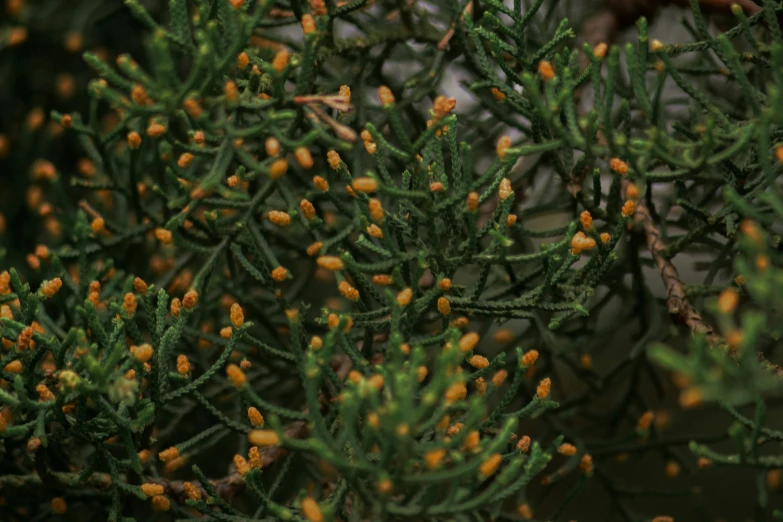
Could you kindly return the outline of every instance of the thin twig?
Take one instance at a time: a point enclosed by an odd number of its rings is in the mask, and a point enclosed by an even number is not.
[[[666,291],[668,311],[673,317],[689,327],[692,332],[704,334],[711,345],[717,345],[722,341],[714,332],[711,326],[704,322],[700,314],[693,308],[686,295],[685,287],[675,266],[665,255],[667,247],[661,236],[660,229],[651,216],[649,210],[643,201],[637,201],[634,213],[634,219],[644,230],[648,248],[657,267],[665,287]],[[625,192],[630,182],[623,180],[623,191]]]

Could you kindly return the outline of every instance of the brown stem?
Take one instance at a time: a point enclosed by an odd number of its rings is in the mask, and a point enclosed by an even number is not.
[[[437,46],[439,50],[444,50],[447,48],[450,41],[455,33],[456,22],[451,25],[449,29],[446,33],[438,43]],[[463,11],[463,14],[459,17],[461,22],[464,18],[464,14],[473,14],[473,1],[468,2],[468,3]]]
[[[682,281],[676,268],[665,254],[667,246],[663,240],[658,226],[654,221],[648,209],[643,201],[638,201],[635,206],[634,217],[635,222],[641,226],[645,233],[648,248],[657,267],[665,287],[667,299],[667,307],[670,314],[676,320],[688,326],[693,333],[704,333],[711,345],[717,345],[721,339],[715,334],[711,326],[705,323],[701,316],[692,306],[686,296],[685,285]],[[625,192],[630,182],[623,180],[623,192]]]

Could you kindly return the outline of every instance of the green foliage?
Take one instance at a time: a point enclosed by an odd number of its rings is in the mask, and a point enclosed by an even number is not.
[[[783,372],[774,362],[780,333],[780,193],[783,51],[778,23],[781,2],[767,0],[755,15],[734,11],[734,27],[716,36],[694,0],[691,43],[665,44],[651,38],[644,17],[626,46],[580,44],[565,1],[415,3],[227,1],[126,2],[120,10],[142,28],[144,51],[122,47],[82,55],[95,76],[74,108],[50,113],[69,143],[67,153],[26,147],[37,129],[3,123],[13,181],[6,193],[0,292],[0,483],[2,520],[44,519],[85,520],[526,520],[648,520],[668,512],[683,519],[722,516],[721,507],[676,496],[691,490],[641,480],[613,462],[622,454],[654,475],[715,465],[749,470],[756,492],[737,502],[738,517],[781,516],[769,498],[783,460],[772,448],[783,436],[768,420]],[[666,417],[697,405],[710,414],[709,433],[666,434]],[[15,16],[33,28],[45,15],[26,5]],[[655,513],[638,498],[677,497]],[[0,49],[0,60],[13,64],[18,45]],[[465,92],[447,92],[455,76]]]

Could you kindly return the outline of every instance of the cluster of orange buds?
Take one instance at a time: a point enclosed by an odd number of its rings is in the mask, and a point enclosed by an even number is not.
[[[562,443],[557,449],[558,453],[565,456],[574,456],[577,452],[577,448],[573,444],[567,443]]]
[[[183,487],[186,495],[189,499],[197,501],[203,499],[200,491],[193,483],[189,482],[184,482]]]
[[[171,505],[169,500],[166,496],[162,495],[154,496],[151,500],[152,508],[154,512],[165,512],[169,510]]]
[[[481,439],[480,434],[478,430],[470,430],[466,436],[463,442],[462,449],[465,451],[473,451],[478,450]]]
[[[309,0],[308,3],[313,15],[318,16],[325,16],[328,11],[324,0]]]
[[[242,308],[238,303],[232,303],[230,311],[230,319],[232,324],[235,328],[239,328],[243,326],[244,322],[244,316]]]
[[[302,146],[295,149],[295,156],[300,166],[306,169],[312,168],[314,164],[314,161],[310,152],[307,147]]]
[[[579,467],[581,472],[586,475],[591,475],[593,470],[593,460],[591,454],[584,454],[580,460]]]
[[[52,513],[61,515],[67,513],[67,504],[65,500],[61,497],[56,497],[51,500],[51,507]]]
[[[289,54],[287,50],[283,49],[277,52],[272,61],[272,65],[276,72],[280,72],[284,71],[288,65],[289,61]]]
[[[424,460],[425,466],[428,470],[433,470],[439,467],[441,463],[446,455],[446,451],[442,449],[429,450],[424,456]]]
[[[260,430],[253,430],[248,433],[248,440],[252,445],[262,447],[278,446],[280,443],[280,439],[275,431],[262,429]]]
[[[551,378],[545,378],[539,382],[536,392],[536,394],[539,399],[545,399],[549,396],[551,389]]]
[[[725,314],[729,314],[734,312],[739,302],[739,292],[735,288],[729,287],[724,290],[720,295],[718,299],[717,305],[720,312]]]
[[[488,459],[481,463],[479,470],[479,476],[481,479],[485,479],[495,474],[497,470],[502,462],[502,454],[496,453],[491,455]]]
[[[334,150],[327,151],[327,161],[329,165],[332,170],[337,170],[342,160],[338,152]],[[328,185],[327,188],[328,191]]]
[[[310,346],[313,350],[317,351],[323,348],[323,339],[319,336],[312,336],[310,340]]]
[[[636,204],[631,200],[627,200],[624,204],[622,208],[622,215],[627,218],[627,217],[631,217],[634,213],[636,208]]]
[[[368,208],[370,216],[377,224],[383,222],[385,216],[383,207],[381,203],[378,199],[372,198],[368,203]]]
[[[543,80],[547,82],[553,80],[556,76],[555,68],[552,63],[546,60],[541,60],[543,61],[539,62],[538,69],[539,74]]]
[[[304,14],[301,19],[301,24],[303,31],[304,35],[309,35],[315,33],[316,29],[316,24],[315,20],[312,15],[308,14]]]
[[[230,80],[223,86],[223,91],[226,95],[226,99],[229,103],[233,103],[239,99],[239,88],[235,82]]]
[[[148,497],[153,497],[163,495],[165,491],[163,486],[158,484],[150,483],[143,483],[140,487],[143,494]]]
[[[585,210],[580,215],[580,222],[584,230],[588,231],[592,230],[593,224],[593,220],[592,216],[589,211]]]
[[[167,130],[166,128],[162,123],[152,121],[148,126],[146,132],[147,135],[154,138],[157,138],[163,135]]]
[[[51,181],[56,178],[56,169],[53,163],[47,160],[39,159],[32,164],[31,173],[34,179]]]
[[[485,395],[488,388],[488,383],[484,377],[478,377],[474,382],[474,386],[476,391],[479,395],[483,397]]]
[[[153,103],[153,101],[148,94],[146,90],[142,85],[136,84],[131,89],[130,93],[131,99],[135,104],[140,106],[149,105]]]
[[[306,520],[310,522],[324,522],[324,517],[317,502],[313,498],[308,496],[301,501],[300,505],[302,513]]]
[[[13,374],[20,374],[23,369],[23,365],[21,361],[17,360],[12,360],[4,366],[4,371]]]
[[[539,356],[539,351],[532,349],[534,350],[530,350],[523,355],[520,361],[521,365],[526,368],[530,367],[535,364]]]
[[[497,155],[501,160],[505,159],[508,149],[510,149],[512,144],[510,136],[502,136],[498,141],[496,147],[496,151]]]
[[[102,234],[106,231],[105,225],[105,221],[103,217],[97,216],[91,221],[90,225],[91,229],[96,236]]]
[[[286,280],[288,277],[288,270],[281,266],[279,266],[272,270],[271,275],[274,280],[280,282]]]
[[[570,242],[571,248],[571,252],[574,254],[579,254],[582,252],[592,250],[596,245],[596,241],[591,237],[587,236],[582,232],[580,231],[575,233]]]
[[[330,313],[327,319],[327,323],[330,329],[334,329],[338,327],[340,323],[341,319],[338,315],[334,313]],[[346,332],[350,331],[353,325],[353,318],[350,316],[345,316],[346,318],[344,330]]]
[[[253,446],[249,449],[248,456],[248,462],[251,468],[259,468],[259,469],[263,467],[263,459],[259,449],[257,446]]]
[[[433,109],[432,109],[434,121],[437,122],[449,115],[456,106],[456,99],[447,97],[439,94],[433,102]]]
[[[40,291],[45,297],[50,298],[54,296],[58,292],[62,286],[62,282],[61,278],[57,277],[50,280],[43,282],[40,287]]]
[[[139,346],[131,346],[130,349],[131,354],[133,355],[135,359],[143,363],[147,362],[152,358],[153,354],[153,347],[149,344],[146,343]]]
[[[161,452],[158,455],[159,460],[162,462],[167,462],[172,461],[180,456],[179,450],[175,447],[171,447]]]
[[[638,200],[640,196],[639,188],[634,183],[629,183],[626,188],[626,199],[631,200]]]
[[[191,369],[190,363],[188,359],[184,354],[180,354],[177,358],[177,372],[181,375],[186,376],[190,373]]]
[[[170,304],[170,312],[173,318],[174,317],[179,317],[182,307],[182,303],[180,299],[175,297],[176,298],[173,298]]]
[[[366,130],[362,130],[361,135],[366,151],[371,155],[375,153],[377,149],[377,144],[375,143],[371,134],[368,130],[364,129]]]
[[[349,283],[344,280],[339,283],[338,288],[339,291],[342,296],[352,301],[358,301],[360,296],[358,290]]]
[[[34,331],[31,326],[26,326],[20,333],[17,338],[17,349],[21,351],[26,350],[29,348],[33,347],[33,340]]]
[[[316,216],[316,209],[310,201],[306,199],[302,199],[300,202],[300,209],[303,215],[308,221],[312,221]]]
[[[291,221],[291,216],[286,212],[272,210],[274,211],[269,211],[267,216],[270,222],[274,223],[276,225],[283,227],[290,225]]]
[[[127,140],[128,146],[132,149],[138,149],[141,145],[142,139],[139,133],[135,131],[132,131],[127,134]]]
[[[397,303],[401,306],[407,306],[411,302],[413,295],[412,289],[408,287],[402,290],[397,294],[396,299]]]
[[[351,183],[351,188],[357,192],[362,192],[366,193],[375,192],[378,188],[378,183],[375,179],[368,176],[363,177],[354,179]]]
[[[123,302],[123,308],[128,316],[133,316],[137,309],[138,304],[134,293],[129,292],[124,295]]]
[[[251,469],[250,465],[244,457],[238,454],[233,457],[233,462],[238,474],[239,473],[242,476],[246,475]]]
[[[378,90],[379,99],[383,105],[391,105],[395,103],[395,98],[391,90],[388,86],[381,85]]]
[[[463,335],[460,339],[458,343],[459,348],[461,352],[468,352],[474,349],[478,343],[480,339],[479,334],[475,332],[470,332]]]
[[[467,393],[467,389],[464,383],[459,382],[455,382],[450,385],[446,390],[444,397],[445,401],[447,404],[462,400],[466,397]]]
[[[637,426],[637,430],[640,431],[645,432],[649,430],[654,420],[654,413],[651,411],[647,411],[642,414],[638,421]]]
[[[51,401],[55,400],[55,396],[47,386],[43,384],[36,385],[36,391],[39,395],[39,400],[42,402]]]
[[[11,293],[11,286],[10,288],[11,278],[9,271],[4,271],[0,273],[0,295],[6,295]]]
[[[250,59],[246,52],[242,51],[237,56],[236,64],[238,69],[241,71],[243,71],[248,67]]]
[[[341,85],[338,91],[338,95],[341,96],[346,104],[349,104],[351,100],[351,90],[349,86],[347,85]]]
[[[503,178],[500,183],[498,191],[498,194],[501,201],[504,201],[514,194],[511,184],[510,180],[507,178]]]
[[[183,103],[183,107],[189,116],[193,118],[199,118],[203,113],[203,109],[200,104],[199,101],[194,98],[187,98]]]
[[[370,224],[366,229],[367,234],[371,236],[372,237],[379,239],[383,239],[384,235],[382,229],[376,225],[374,224]]]
[[[478,355],[473,355],[469,360],[468,358],[468,363],[475,368],[480,369],[487,368],[490,364],[489,360],[485,357]]]
[[[282,177],[287,171],[288,167],[288,163],[286,159],[281,158],[272,162],[269,168],[269,174],[270,178],[274,179],[278,179]]]
[[[317,241],[308,246],[308,247],[306,251],[307,255],[311,257],[313,257],[318,254],[319,254],[322,247],[323,247],[323,243],[319,241]]]
[[[155,236],[162,244],[166,245],[170,245],[173,240],[172,232],[164,228],[157,228],[155,231]]]
[[[629,168],[628,164],[624,161],[618,158],[612,158],[610,161],[610,169],[614,172],[623,176],[628,174]]]
[[[338,271],[344,268],[344,264],[342,260],[338,257],[334,256],[319,256],[316,261],[319,267],[332,271]]]
[[[246,383],[247,379],[245,374],[238,365],[231,363],[226,368],[226,373],[228,377],[231,381],[234,386],[238,388],[242,386]]]
[[[264,419],[262,415],[257,408],[253,407],[249,407],[247,411],[248,418],[253,426],[258,427],[263,427],[264,423]]]

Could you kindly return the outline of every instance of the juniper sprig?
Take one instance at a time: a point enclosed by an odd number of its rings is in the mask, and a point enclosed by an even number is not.
[[[579,6],[557,0],[414,2],[368,1],[126,0],[121,7],[77,1],[67,24],[56,2],[7,1],[0,29],[0,66],[17,84],[0,83],[0,99],[17,99],[19,85],[45,85],[22,97],[24,118],[0,116],[0,243],[0,519],[5,520],[310,520],[611,520],[660,522],[720,518],[783,519],[777,491],[783,466],[774,411],[783,386],[779,360],[783,136],[781,2],[689,1],[680,41],[641,15],[669,17],[635,1]],[[82,63],[43,67],[36,78],[20,60],[25,48],[48,58],[82,52]],[[731,467],[737,474],[717,487],[702,477],[713,467]],[[101,19],[118,27],[116,39],[97,28]]]

